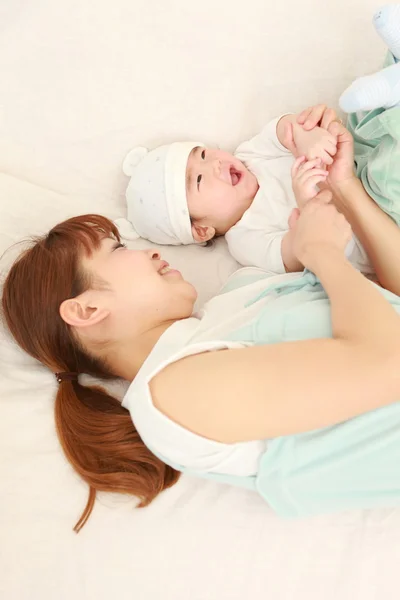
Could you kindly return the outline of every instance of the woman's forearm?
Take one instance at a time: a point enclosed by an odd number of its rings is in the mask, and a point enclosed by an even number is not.
[[[332,188],[337,208],[344,214],[368,255],[381,285],[396,294],[400,296],[400,229],[394,222],[376,203],[366,192],[360,180],[354,177]]]
[[[333,337],[355,343],[366,344],[376,349],[381,348],[388,352],[400,350],[400,317],[390,304],[373,284],[360,273],[342,256],[328,249],[316,254],[313,260],[312,270],[317,275],[330,299]]]

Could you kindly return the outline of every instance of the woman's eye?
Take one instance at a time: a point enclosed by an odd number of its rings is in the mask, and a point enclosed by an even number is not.
[[[200,183],[202,179],[202,175],[198,175],[197,180],[197,187],[199,188]]]
[[[116,250],[120,248],[126,248],[126,244],[122,243],[118,243],[114,246],[113,250]]]
[[[206,151],[204,149],[201,153],[201,156],[202,160],[205,160]]]

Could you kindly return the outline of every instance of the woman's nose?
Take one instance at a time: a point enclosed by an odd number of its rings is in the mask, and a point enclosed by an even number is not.
[[[152,260],[160,260],[161,256],[160,250],[152,248],[145,251]]]

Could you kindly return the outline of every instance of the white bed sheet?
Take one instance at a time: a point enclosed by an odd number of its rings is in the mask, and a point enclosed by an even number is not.
[[[66,217],[93,211],[114,218],[125,214],[123,193],[127,182],[119,168],[125,152],[135,144],[154,144],[172,139],[198,138],[230,148],[259,129],[270,118],[286,109],[295,111],[318,101],[336,105],[337,95],[353,77],[377,69],[385,50],[369,25],[372,12],[380,4],[374,0],[338,0],[329,4],[318,0],[270,2],[263,0],[206,0],[194,4],[186,0],[40,1],[0,1],[0,253],[23,236],[40,233]],[[0,597],[5,600],[104,600],[110,598],[144,600],[187,600],[303,600],[391,600],[399,597],[400,511],[361,511],[298,521],[279,520],[257,496],[244,491],[186,477],[146,509],[134,510],[135,499],[102,495],[87,526],[77,537],[71,530],[86,500],[86,489],[63,459],[54,430],[52,407],[56,385],[50,373],[22,354],[3,333],[0,340]],[[236,267],[222,240],[213,249],[167,248],[163,254],[198,286],[200,304],[213,294]],[[14,255],[14,249],[2,258],[3,271]]]

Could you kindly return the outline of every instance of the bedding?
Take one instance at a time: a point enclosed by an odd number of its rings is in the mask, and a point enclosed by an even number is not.
[[[255,133],[273,116],[320,102],[337,105],[337,97],[354,77],[379,69],[385,50],[369,24],[374,10],[381,4],[375,0],[339,0],[329,3],[316,0],[269,2],[262,0],[203,0],[201,4],[180,0],[42,1],[16,0],[0,3],[0,248],[2,277],[21,244],[5,250],[27,236],[43,233],[63,218],[96,211],[113,219],[126,216],[124,194],[127,183],[120,166],[127,151],[138,144],[151,147],[178,139],[198,139],[230,149]],[[399,597],[400,510],[357,511],[297,521],[278,519],[254,493],[186,477],[144,509],[134,510],[135,498],[100,494],[92,517],[78,536],[71,531],[86,502],[86,488],[65,461],[56,438],[52,411],[56,382],[48,371],[20,352],[2,330],[0,337],[0,595],[5,600],[104,600],[109,599],[162,600],[321,600],[393,600]],[[221,239],[212,247],[161,248],[163,256],[199,288],[198,306],[217,291],[237,266]],[[148,242],[130,242],[130,247],[148,247]]]

